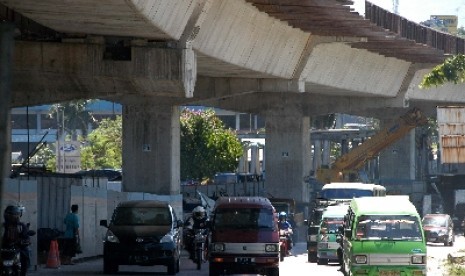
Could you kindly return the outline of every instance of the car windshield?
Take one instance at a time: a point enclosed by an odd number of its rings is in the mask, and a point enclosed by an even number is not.
[[[328,234],[338,234],[339,230],[339,227],[343,225],[343,217],[339,218],[331,218],[327,217],[329,218],[324,218],[321,225],[321,228],[325,228]]]
[[[214,223],[214,227],[217,229],[265,229],[274,230],[276,225],[271,208],[252,208],[248,209],[242,208],[235,209],[229,208],[221,208],[216,210],[215,214]]]
[[[433,216],[429,217],[425,216],[422,223],[423,223],[423,226],[443,227],[446,227],[446,218],[441,216]]]
[[[113,225],[143,225],[160,226],[171,225],[172,221],[170,213],[168,208],[164,207],[118,207],[115,212],[113,218]]]
[[[415,216],[403,215],[364,215],[359,217],[356,229],[356,239],[363,240],[390,240],[413,241],[422,241],[422,234],[419,221]]]
[[[368,196],[373,196],[373,192],[369,190],[355,189],[346,188],[343,188],[339,189],[327,189],[323,190],[319,193],[321,198],[330,199],[349,199]]]

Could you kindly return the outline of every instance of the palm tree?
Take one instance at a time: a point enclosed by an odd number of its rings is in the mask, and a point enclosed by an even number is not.
[[[83,137],[86,137],[88,133],[87,132],[88,123],[95,121],[95,119],[92,114],[87,108],[88,106],[93,100],[77,100],[68,102],[55,104],[51,106],[50,111],[50,118],[56,118],[58,122],[58,125],[62,128],[63,132],[70,134],[73,139],[71,140],[76,140],[77,136],[77,130],[81,131]]]

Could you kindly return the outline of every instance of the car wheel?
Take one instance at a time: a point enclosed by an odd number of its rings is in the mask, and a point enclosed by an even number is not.
[[[313,263],[317,262],[317,258],[316,253],[310,253],[309,251],[308,256],[308,262]]]
[[[177,268],[176,267],[177,261],[173,258],[167,266],[167,274],[170,275],[175,275],[176,273]]]
[[[118,265],[115,263],[109,260],[104,258],[103,263],[103,273],[106,274],[116,274],[118,271]]]
[[[273,268],[268,269],[267,274],[267,276],[279,276],[279,268],[277,267]]]
[[[212,265],[210,265],[209,268],[209,276],[218,276],[222,273],[220,273],[220,269],[219,268]]]
[[[326,265],[328,264],[328,260],[326,259],[317,258],[317,264],[320,265]]]

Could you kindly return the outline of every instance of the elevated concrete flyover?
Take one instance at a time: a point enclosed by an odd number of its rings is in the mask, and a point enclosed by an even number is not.
[[[103,1],[22,0],[0,0],[3,20],[15,22],[17,28],[15,48],[11,106],[20,106],[51,103],[82,98],[102,98],[123,103],[125,190],[167,194],[179,194],[179,111],[177,106],[198,104],[265,115],[267,122],[267,191],[271,194],[282,193],[282,183],[292,183],[287,195],[305,203],[308,199],[308,188],[303,181],[307,177],[310,159],[309,116],[331,113],[345,113],[389,119],[410,107],[419,107],[433,115],[435,106],[449,103],[462,104],[465,99],[458,91],[464,86],[446,86],[425,91],[417,89],[424,74],[451,54],[463,53],[463,40],[444,36],[366,3],[367,19],[352,11],[348,0],[114,0]],[[412,23],[418,32],[405,32]]]

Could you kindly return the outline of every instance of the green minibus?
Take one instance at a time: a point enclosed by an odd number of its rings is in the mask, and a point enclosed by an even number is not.
[[[341,235],[340,231],[340,227],[343,225],[344,217],[347,213],[349,205],[347,204],[342,204],[340,205],[328,206],[322,215],[320,226],[319,233],[317,237],[317,262],[320,266],[322,264],[326,264],[329,262],[340,262],[337,254],[337,250],[340,246],[340,242],[337,242],[337,237]]]
[[[343,254],[343,263],[342,268],[346,275],[387,276],[399,276],[426,275],[427,269],[426,265],[427,259],[426,243],[420,217],[416,209],[407,196],[387,196],[383,197],[368,197],[354,198],[351,202],[348,212],[344,219]]]

